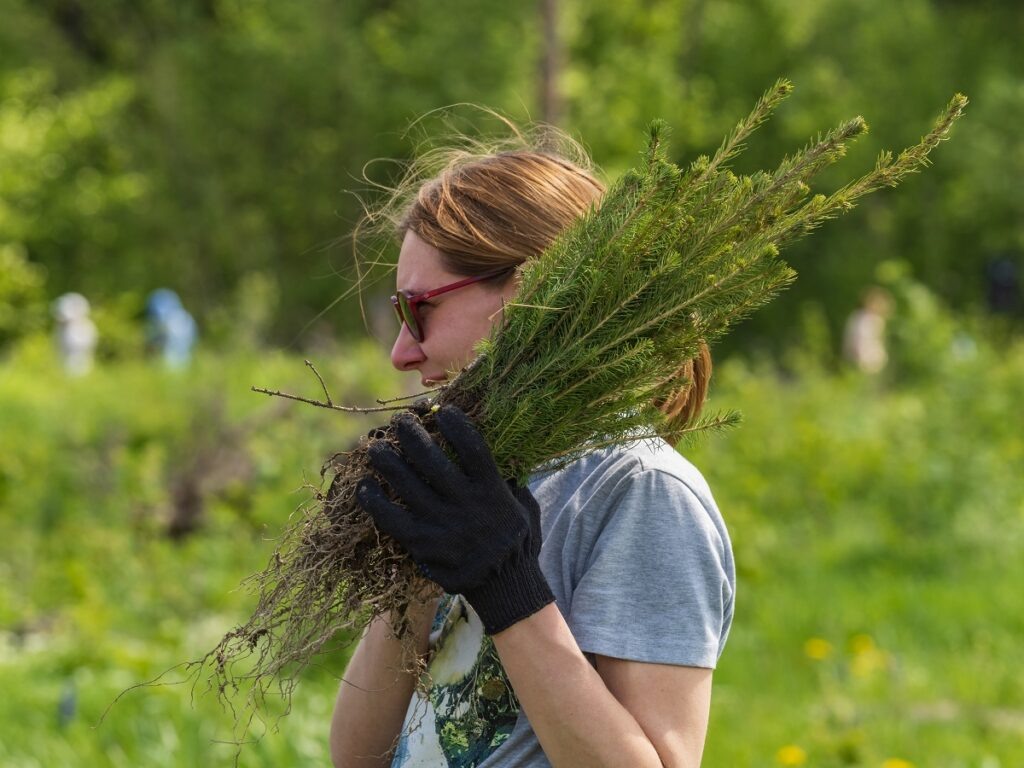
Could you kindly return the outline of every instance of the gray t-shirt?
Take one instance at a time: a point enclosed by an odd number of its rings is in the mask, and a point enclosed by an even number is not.
[[[714,668],[726,642],[733,615],[735,570],[728,532],[700,471],[661,440],[650,440],[629,446],[595,451],[558,472],[536,474],[528,485],[540,504],[543,539],[540,562],[558,605],[582,651],[634,661]],[[444,596],[433,625],[427,692],[413,694],[392,768],[539,768],[550,765],[512,691],[490,639],[484,633],[478,617],[460,596]]]

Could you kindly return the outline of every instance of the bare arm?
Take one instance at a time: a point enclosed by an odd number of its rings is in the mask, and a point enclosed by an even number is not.
[[[414,690],[416,674],[408,671],[412,665],[400,642],[392,636],[387,620],[379,619],[371,623],[348,664],[338,694],[331,724],[330,741],[331,760],[336,768],[369,768],[389,765],[392,753]],[[436,600],[424,605],[414,618],[414,630],[417,641],[416,653],[422,657],[426,653],[430,626],[437,604]]]
[[[712,671],[708,669],[634,662],[598,656],[596,670],[583,655],[557,607],[553,604],[493,636],[496,649],[523,708],[544,751],[555,768],[614,766],[693,768],[700,765],[708,720]]]

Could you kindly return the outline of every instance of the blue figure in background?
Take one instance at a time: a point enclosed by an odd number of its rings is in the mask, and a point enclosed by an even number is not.
[[[183,307],[177,294],[169,289],[161,288],[152,292],[146,302],[147,326],[147,334],[150,347],[159,353],[168,367],[175,368],[185,367],[189,363],[196,336],[196,325],[191,315]]]
[[[64,728],[68,726],[76,716],[78,701],[77,687],[73,678],[69,677],[64,683],[62,687],[57,706],[57,719],[59,728]]]

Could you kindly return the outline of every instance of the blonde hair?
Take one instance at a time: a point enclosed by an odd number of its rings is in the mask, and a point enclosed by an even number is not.
[[[516,266],[542,253],[568,225],[599,201],[605,190],[604,185],[589,173],[565,160],[542,152],[523,150],[508,151],[454,163],[419,189],[415,199],[405,210],[398,224],[399,235],[410,229],[426,242],[440,250],[446,269],[459,274],[477,274],[503,266]]]
[[[513,268],[543,253],[557,237],[592,206],[598,206],[606,188],[599,179],[585,150],[564,133],[545,125],[525,134],[503,117],[502,121],[514,135],[497,145],[461,139],[458,147],[423,152],[393,192],[385,210],[376,213],[391,225],[400,242],[409,230],[441,252],[444,269],[458,275],[475,276],[503,267]],[[690,425],[697,419],[705,402],[712,369],[710,350],[703,343],[697,356],[681,365],[674,377],[680,385],[666,401],[655,403],[669,419],[669,430]]]

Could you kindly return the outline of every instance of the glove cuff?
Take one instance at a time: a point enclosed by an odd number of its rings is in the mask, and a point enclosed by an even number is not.
[[[555,600],[554,596],[536,560],[526,559],[507,564],[483,585],[465,592],[464,596],[479,616],[487,634],[493,635],[528,617]]]

